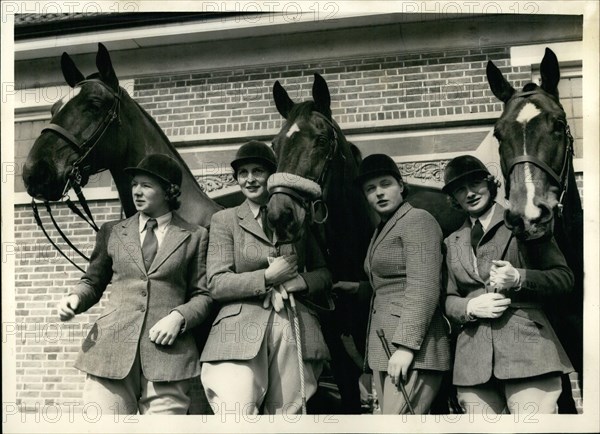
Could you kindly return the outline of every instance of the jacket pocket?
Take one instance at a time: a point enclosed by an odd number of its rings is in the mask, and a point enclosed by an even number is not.
[[[545,327],[548,323],[547,319],[544,313],[538,309],[524,309],[518,308],[511,311],[514,316],[529,321],[534,326],[540,328]]]
[[[219,323],[222,319],[233,316],[239,315],[243,306],[239,303],[235,303],[237,304],[232,304],[224,305],[220,310],[212,324],[213,326]]]
[[[109,308],[102,313],[96,320],[96,322],[108,316],[117,310],[117,308],[115,307],[113,308]]]

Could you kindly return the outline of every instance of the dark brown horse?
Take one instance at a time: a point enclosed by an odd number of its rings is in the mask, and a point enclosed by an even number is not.
[[[310,230],[321,240],[334,280],[357,281],[365,280],[363,264],[369,242],[376,222],[362,193],[353,184],[361,159],[359,149],[347,141],[331,114],[329,87],[320,75],[316,74],[312,91],[313,100],[295,104],[278,81],[274,84],[273,93],[277,109],[286,121],[272,143],[278,158],[277,172],[269,181],[272,195],[268,205],[269,219],[274,225],[280,242],[290,242]],[[322,317],[324,335],[332,353],[332,369],[342,397],[342,407],[334,410],[339,413],[358,413],[360,409],[358,382],[363,367],[353,362],[341,341],[340,334],[350,334],[358,351],[364,356],[367,324],[371,294],[338,295],[334,314]],[[445,195],[437,190],[410,185],[411,193],[408,200],[417,206],[429,209],[438,219],[446,235],[460,226],[464,220],[464,215],[449,206]],[[321,225],[314,223],[323,221],[327,215],[326,221]]]
[[[125,214],[130,217],[136,211],[131,197],[130,178],[122,171],[126,167],[136,166],[148,153],[164,153],[176,159],[183,168],[183,177],[180,215],[189,222],[208,227],[213,213],[222,207],[212,200],[203,192],[186,164],[156,122],[120,87],[107,50],[103,45],[99,44],[96,60],[98,72],[86,78],[77,68],[67,53],[63,53],[61,60],[62,72],[67,83],[74,89],[70,100],[57,102],[53,107],[51,123],[36,140],[27,158],[23,171],[23,177],[28,193],[35,199],[46,201],[60,200],[69,187],[76,185],[83,187],[87,183],[90,176],[108,168],[114,179]]]
[[[505,222],[517,237],[528,242],[554,235],[557,242],[575,276],[575,287],[572,293],[548,301],[546,309],[555,330],[581,378],[583,361],[583,213],[573,167],[573,141],[559,97],[557,88],[560,78],[559,64],[555,54],[547,48],[540,66],[541,84],[528,83],[522,90],[515,90],[506,80],[498,68],[490,61],[487,66],[487,76],[492,92],[505,104],[503,114],[496,123],[494,135],[498,139],[502,170],[506,183],[506,196],[511,204],[505,215]],[[563,383],[570,393],[570,385],[567,378]]]

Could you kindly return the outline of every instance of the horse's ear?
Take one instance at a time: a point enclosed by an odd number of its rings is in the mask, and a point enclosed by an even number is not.
[[[66,52],[63,52],[61,59],[61,67],[65,80],[70,87],[74,87],[85,78],[83,75],[78,69],[70,57]]]
[[[118,79],[113,68],[109,53],[105,46],[101,42],[98,45],[98,50],[96,58],[96,65],[100,74],[100,78],[114,90],[118,90],[119,84]]]
[[[287,119],[290,111],[294,105],[294,103],[289,96],[287,92],[280,83],[279,81],[276,81],[273,87],[273,95],[278,112],[286,119]]]
[[[316,73],[314,75],[315,78],[312,89],[313,99],[316,105],[318,111],[331,118],[331,113],[330,106],[331,102],[330,93],[326,82],[320,74]]]
[[[487,65],[486,70],[487,79],[491,89],[494,95],[499,99],[505,103],[509,100],[515,91],[511,84],[505,79],[500,70],[496,67],[494,63],[490,60]]]
[[[550,49],[546,47],[544,56],[540,66],[541,80],[541,88],[550,94],[558,96],[557,86],[560,79],[560,73],[558,60],[554,52]]]

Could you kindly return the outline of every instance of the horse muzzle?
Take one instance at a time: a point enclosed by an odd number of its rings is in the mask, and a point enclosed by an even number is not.
[[[22,177],[28,194],[33,198],[46,201],[55,201],[60,200],[63,195],[66,182],[66,176],[62,180],[57,171],[50,164],[44,161],[40,161],[33,164],[26,163],[23,169]]]
[[[504,221],[506,226],[517,238],[526,241],[539,240],[552,236],[553,232],[553,213],[550,208],[540,203],[539,207],[541,211],[540,216],[532,220],[525,218],[522,215],[511,210],[506,210],[504,214]]]
[[[281,194],[274,194],[270,199],[267,207],[268,215],[268,219],[275,229],[277,237],[278,243],[282,244],[294,242],[302,237],[306,212],[303,207],[298,204],[288,196]]]

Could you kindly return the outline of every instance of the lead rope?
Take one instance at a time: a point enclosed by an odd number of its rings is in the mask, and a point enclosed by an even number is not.
[[[287,307],[288,315],[288,320],[291,312],[293,318],[294,332],[295,343],[297,351],[297,358],[300,377],[300,386],[302,409],[302,414],[307,415],[305,381],[304,371],[304,367],[302,349],[301,331],[296,307],[295,298],[293,293],[288,294],[289,300],[289,307]]]
[[[307,415],[305,381],[301,333],[298,314],[296,307],[295,298],[293,293],[288,293],[289,307],[286,303],[286,310],[288,315],[288,319],[293,323],[294,329],[294,337],[297,353],[298,370],[300,379],[300,388],[301,398],[302,414]],[[280,256],[279,246],[277,246],[277,256]]]

